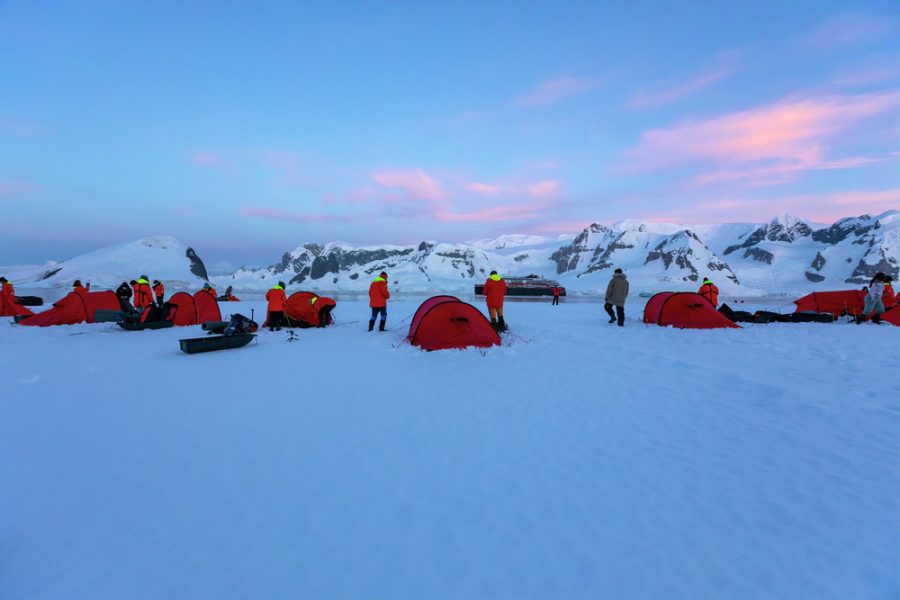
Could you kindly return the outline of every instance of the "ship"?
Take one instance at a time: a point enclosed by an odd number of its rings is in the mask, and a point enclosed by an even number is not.
[[[507,296],[553,296],[553,288],[560,288],[560,296],[566,296],[566,290],[557,281],[546,279],[538,275],[533,274],[521,277],[508,277],[503,279],[507,285]],[[483,295],[484,285],[474,285],[474,291],[475,295]]]

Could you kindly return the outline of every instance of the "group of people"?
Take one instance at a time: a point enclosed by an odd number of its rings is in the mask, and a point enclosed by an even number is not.
[[[154,279],[151,283],[147,275],[141,275],[138,279],[122,283],[115,292],[123,311],[129,313],[142,312],[152,307],[164,308],[165,300],[165,285],[159,280]],[[217,297],[216,291],[209,283],[203,285],[203,290],[210,294],[215,298]],[[73,284],[73,288],[76,292],[80,288],[89,290],[90,283],[84,288],[78,279]]]

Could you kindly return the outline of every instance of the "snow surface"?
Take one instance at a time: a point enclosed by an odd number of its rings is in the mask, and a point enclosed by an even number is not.
[[[389,304],[389,333],[365,332],[366,303],[339,301],[334,328],[298,331],[299,341],[287,343],[287,332],[262,332],[251,346],[193,357],[179,353],[177,339],[202,335],[198,327],[127,333],[107,323],[38,329],[0,324],[0,457],[0,598],[452,598],[709,598],[871,599],[900,597],[900,380],[895,376],[900,328],[870,325],[775,324],[734,330],[688,331],[642,325],[639,306],[630,303],[625,329],[608,325],[600,305],[585,303],[507,302],[506,313],[514,333],[500,349],[424,353],[402,342],[419,298]],[[221,307],[247,314],[262,303],[233,303]]]

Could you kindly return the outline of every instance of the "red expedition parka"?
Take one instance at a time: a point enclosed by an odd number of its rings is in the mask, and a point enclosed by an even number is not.
[[[490,309],[502,308],[505,295],[507,291],[507,283],[498,275],[491,275],[485,283],[483,292],[486,298],[487,307]]]
[[[386,302],[390,297],[387,282],[384,278],[378,276],[372,282],[369,289],[370,307],[373,308],[386,308]]]

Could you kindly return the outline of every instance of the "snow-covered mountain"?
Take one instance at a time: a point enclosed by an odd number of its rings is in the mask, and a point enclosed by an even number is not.
[[[712,278],[725,295],[793,294],[813,290],[838,289],[863,285],[879,270],[897,277],[900,269],[900,211],[890,211],[880,215],[845,218],[831,225],[816,224],[785,214],[761,224],[746,223],[684,225],[626,220],[611,225],[593,224],[576,235],[553,237],[514,234],[457,244],[424,241],[416,245],[356,246],[341,242],[303,244],[266,268],[245,267],[228,274],[208,278],[219,287],[234,286],[235,290],[263,291],[282,279],[294,290],[366,291],[372,278],[383,269],[389,273],[392,291],[467,293],[493,269],[507,276],[536,274],[557,280],[572,293],[595,293],[605,287],[613,269],[621,266],[628,275],[633,293],[696,289],[704,276]],[[143,273],[167,282],[171,288],[196,288],[208,279],[206,269],[194,250],[172,237],[156,237],[102,249],[62,262],[35,267],[0,267],[0,272],[22,287],[68,287],[75,278],[93,282],[95,286],[112,288]]]
[[[865,215],[841,220],[829,226],[808,222],[784,213],[763,224],[741,223],[706,225],[683,225],[624,220],[610,226],[594,223],[576,235],[558,238],[524,235],[505,235],[494,239],[452,244],[425,241],[417,245],[357,247],[343,243],[305,244],[283,255],[281,261],[265,268],[242,268],[227,276],[213,278],[220,285],[233,285],[237,289],[265,289],[281,279],[293,288],[340,291],[365,291],[376,273],[389,271],[392,289],[414,292],[442,291],[468,292],[492,270],[508,275],[537,274],[558,280],[572,292],[593,292],[604,287],[614,267],[624,268],[635,292],[695,289],[705,276],[713,279],[725,294],[759,295],[842,288],[863,284],[878,270],[897,277],[900,263],[900,211],[890,211],[877,216]]]
[[[9,272],[6,276],[18,286],[30,288],[45,288],[68,287],[77,279],[91,283],[95,289],[113,289],[124,281],[129,281],[145,274],[151,278],[161,280],[171,289],[191,289],[202,285],[208,278],[205,266],[195,251],[182,242],[171,236],[157,236],[119,245],[108,246],[61,262],[51,262],[38,267],[20,267],[5,271],[0,267],[0,272]]]

